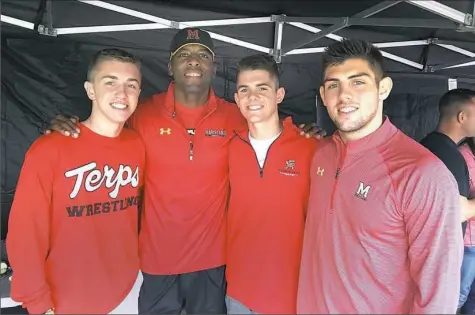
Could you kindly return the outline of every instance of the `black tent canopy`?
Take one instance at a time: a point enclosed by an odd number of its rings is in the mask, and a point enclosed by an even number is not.
[[[333,128],[316,93],[321,80],[320,56],[325,46],[344,37],[368,39],[381,49],[386,59],[386,69],[395,82],[393,91],[385,106],[385,112],[395,124],[410,136],[418,140],[434,128],[438,115],[436,105],[441,94],[454,87],[475,87],[475,37],[474,0],[438,1],[324,0],[320,1],[280,0],[259,1],[251,0],[96,1],[92,0],[2,0],[1,14],[2,54],[2,209],[2,225],[5,222],[24,155],[31,142],[35,140],[46,123],[57,113],[74,114],[86,118],[91,107],[82,87],[89,59],[94,52],[105,47],[122,47],[140,56],[144,64],[144,77],[142,97],[165,91],[170,80],[167,71],[169,42],[177,29],[193,26],[209,31],[216,44],[218,74],[213,84],[216,94],[228,100],[233,101],[236,61],[246,55],[258,52],[273,55],[281,67],[283,85],[287,91],[286,98],[280,108],[281,116],[291,115],[297,123],[317,122],[327,129]]]

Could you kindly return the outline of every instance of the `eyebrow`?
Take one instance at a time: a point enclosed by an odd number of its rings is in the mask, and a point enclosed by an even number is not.
[[[101,76],[101,80],[105,79],[109,79],[118,80],[118,77],[116,76],[110,75],[106,75],[102,77]],[[140,82],[137,79],[133,78],[128,78],[127,81],[134,81],[138,83]]]
[[[269,84],[265,83],[261,83],[256,85],[258,87],[264,86],[269,87],[271,87]],[[243,87],[248,87],[248,85],[242,84],[244,85],[240,85],[236,88],[239,89]]]
[[[360,73],[359,73],[349,76],[348,79],[352,79],[365,76],[371,78],[371,77],[368,73],[362,72]],[[335,78],[328,78],[323,81],[324,85],[326,82],[336,82],[340,81],[339,79]]]

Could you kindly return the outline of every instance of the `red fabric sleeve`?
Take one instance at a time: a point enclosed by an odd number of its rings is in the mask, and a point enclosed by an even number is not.
[[[439,161],[427,161],[423,166],[422,164],[409,175],[404,186],[398,183],[399,189],[403,188],[403,212],[408,238],[409,249],[408,256],[411,276],[417,287],[414,297],[413,304],[410,314],[445,314],[454,313],[457,308],[460,283],[460,271],[463,254],[463,244],[461,224],[460,199],[456,181],[447,168]]]
[[[54,174],[54,167],[57,162],[57,151],[46,143],[52,135],[46,135],[35,142],[27,152],[20,174],[14,199],[9,216],[9,230],[6,242],[9,261],[12,267],[13,273],[11,288],[11,299],[22,303],[23,307],[27,308],[30,314],[43,313],[53,306],[49,286],[46,280],[45,262],[49,251],[50,213]]]

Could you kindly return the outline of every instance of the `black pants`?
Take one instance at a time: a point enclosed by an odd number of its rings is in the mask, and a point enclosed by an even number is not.
[[[139,314],[180,314],[184,309],[187,314],[226,314],[225,297],[226,292],[225,271],[225,266],[185,274],[173,275],[151,275],[143,272],[143,282],[139,295],[138,306]]]

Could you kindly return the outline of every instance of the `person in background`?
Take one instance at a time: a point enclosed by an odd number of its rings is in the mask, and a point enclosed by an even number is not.
[[[475,215],[475,199],[469,200],[468,198],[470,190],[469,185],[469,175],[467,165],[464,158],[458,148],[458,144],[466,137],[471,137],[475,136],[475,91],[467,89],[452,89],[444,94],[439,101],[439,110],[440,116],[437,129],[426,136],[420,143],[428,149],[442,161],[450,171],[457,181],[462,206],[461,210],[462,235],[465,235],[466,225],[466,221]]]
[[[214,44],[208,32],[196,28],[186,28],[177,32],[172,40],[170,48],[169,74],[173,79],[166,92],[154,95],[141,104],[127,125],[139,133],[146,147],[147,169],[145,180],[144,210],[140,236],[140,264],[144,279],[139,298],[139,314],[180,314],[183,310],[188,314],[226,314],[225,297],[226,292],[225,263],[226,214],[229,191],[228,155],[230,142],[236,130],[243,130],[247,125],[237,106],[215,95],[211,83],[216,71]],[[79,136],[74,119],[57,116],[48,128],[75,137]],[[310,124],[301,128],[303,136],[308,137],[324,135],[323,131]]]
[[[229,154],[230,196],[227,224],[226,275],[228,287],[226,301],[228,314],[260,313],[275,314],[295,314],[300,261],[306,210],[310,183],[310,163],[316,147],[316,140],[302,137],[290,117],[280,122],[278,112],[278,106],[284,99],[285,91],[279,82],[279,70],[272,56],[259,54],[242,58],[237,65],[237,88],[235,94],[235,100],[249,127],[240,133],[231,141]]]
[[[473,295],[471,288],[473,287],[475,279],[475,220],[472,218],[467,221],[467,226],[464,238],[464,254],[461,272],[461,282],[459,302],[458,307],[460,313],[467,314],[472,314],[475,309],[475,305]],[[459,146],[459,149],[463,156],[467,164],[469,175],[469,183],[470,191],[468,199],[473,199],[475,196],[475,186],[473,180],[475,177],[475,142],[473,137],[471,137],[463,140]]]
[[[92,60],[84,87],[93,107],[89,118],[77,125],[83,135],[77,140],[54,133],[42,136],[31,145],[25,156],[9,218],[9,230],[6,243],[13,274],[11,289],[12,299],[23,304],[30,314],[138,314],[138,295],[142,279],[139,269],[138,236],[139,208],[145,162],[145,149],[139,135],[133,131],[122,127],[136,109],[141,88],[140,61],[128,52],[118,49],[106,49],[97,53]]]
[[[422,146],[399,131],[383,113],[383,104],[392,90],[392,80],[384,73],[382,52],[368,42],[354,39],[345,39],[327,46],[323,56],[323,83],[320,89],[320,96],[338,130],[331,138],[320,141],[312,163],[310,197],[304,238],[297,311],[301,314],[453,314],[457,309],[463,242],[460,232],[460,202],[456,181],[441,161]]]

